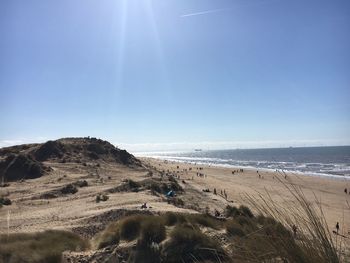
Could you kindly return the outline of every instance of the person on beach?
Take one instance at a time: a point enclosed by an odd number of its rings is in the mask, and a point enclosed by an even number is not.
[[[336,225],[336,232],[338,235],[339,231],[339,222],[337,222]]]
[[[347,188],[344,189],[345,194],[347,194]]]
[[[294,238],[296,238],[297,233],[297,229],[296,225],[293,224],[292,229],[294,234]]]

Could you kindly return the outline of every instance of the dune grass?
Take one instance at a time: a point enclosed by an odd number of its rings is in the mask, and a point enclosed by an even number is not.
[[[184,225],[177,225],[171,233],[169,242],[165,243],[165,244],[162,250],[162,254],[165,262],[201,262],[205,261],[212,262],[221,262],[225,258],[227,258],[227,255],[220,245],[216,240],[210,238],[206,235],[202,233],[199,229]]]
[[[324,217],[321,206],[310,203],[302,191],[294,185],[282,182],[295,199],[292,207],[280,206],[274,202],[267,192],[265,195],[259,193],[245,198],[247,206],[227,206],[225,210],[226,220],[220,220],[208,214],[189,214],[168,212],[160,215],[138,215],[124,218],[106,228],[99,241],[99,247],[103,247],[114,242],[108,242],[113,239],[138,240],[132,252],[131,262],[143,262],[142,257],[153,257],[154,262],[290,262],[300,263],[347,262],[347,259],[340,255],[339,250],[334,241]],[[254,210],[254,215],[248,206]],[[158,244],[155,250],[153,244]]]
[[[62,252],[67,250],[74,251],[81,251],[86,249],[89,247],[89,243],[78,236],[70,232],[54,230],[50,230],[48,231],[30,234],[29,233],[23,234],[0,235],[0,263],[10,262],[13,263],[57,263],[61,262],[61,256]]]
[[[260,215],[258,222],[262,224],[261,231],[254,235],[263,238],[266,245],[270,247],[270,254],[280,258],[288,262],[346,262],[346,259],[342,259],[340,252],[335,243],[324,216],[321,204],[315,196],[314,204],[308,200],[301,188],[290,182],[277,177],[286,189],[292,196],[294,200],[293,205],[286,207],[276,203],[266,191],[265,195],[258,193],[254,196],[246,196],[246,200]],[[251,262],[257,262],[260,260],[257,255],[252,255]],[[297,231],[292,234],[294,227]],[[283,236],[278,234],[283,232]],[[261,250],[260,255],[264,254]]]

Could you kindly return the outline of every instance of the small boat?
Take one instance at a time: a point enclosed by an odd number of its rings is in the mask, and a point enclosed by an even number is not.
[[[202,151],[202,149],[194,149],[194,151],[198,152]]]

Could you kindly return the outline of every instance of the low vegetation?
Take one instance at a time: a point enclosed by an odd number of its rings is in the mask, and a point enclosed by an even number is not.
[[[201,232],[200,227],[208,227],[218,229],[224,224],[222,222],[208,215],[194,214],[181,214],[169,212],[161,215],[132,215],[111,224],[96,238],[98,249],[112,245],[117,245],[121,241],[130,242],[128,241],[137,240],[137,245],[135,249],[131,251],[130,258],[131,262],[139,262],[141,256],[150,255],[156,256],[157,260],[153,258],[154,262],[181,262],[181,258],[187,262],[186,260],[194,256],[205,259],[214,258],[223,258],[224,250],[215,242]],[[155,252],[155,243],[157,248]]]
[[[78,190],[76,186],[72,184],[69,184],[61,188],[61,190],[60,190],[62,194],[74,194],[78,192]]]
[[[228,205],[225,210],[226,218],[217,218],[207,214],[186,214],[169,212],[159,215],[135,215],[124,218],[110,225],[99,235],[96,241],[99,249],[124,242],[136,241],[136,245],[128,251],[128,262],[260,262],[346,262],[339,254],[331,236],[328,232],[328,227],[323,223],[322,215],[317,213],[300,192],[296,194],[301,206],[299,213],[304,219],[299,218],[298,231],[294,228],[290,217],[285,211],[281,211],[272,202],[258,202],[254,199],[247,200],[258,213],[256,217],[247,206],[234,207]],[[151,257],[153,261],[143,260]],[[284,219],[277,216],[288,216]]]
[[[266,239],[264,240],[265,244],[269,245],[271,254],[276,255],[282,258],[287,262],[348,262],[349,258],[349,254],[341,253],[342,248],[341,245],[345,243],[344,237],[340,235],[332,235],[329,229],[322,211],[321,203],[315,199],[315,204],[309,201],[305,196],[300,187],[286,182],[281,179],[277,178],[294,198],[293,205],[287,208],[277,204],[269,195],[256,195],[258,197],[246,196],[246,199],[250,205],[252,207],[261,214],[265,215],[265,218],[261,217],[258,218],[259,222],[263,224],[263,229]],[[338,243],[333,241],[338,240]]]
[[[6,205],[7,206],[12,204],[12,201],[8,198],[4,197],[0,197],[0,208],[2,205]]]
[[[111,251],[116,247],[124,250],[121,254],[126,262],[235,262],[326,262],[346,262],[339,255],[319,216],[315,214],[313,208],[305,207],[309,214],[308,220],[300,221],[297,233],[287,224],[288,220],[278,219],[277,207],[256,206],[259,215],[255,216],[247,206],[236,207],[228,206],[225,213],[230,217],[222,218],[217,218],[207,214],[190,214],[169,212],[162,214],[136,214],[126,216],[111,224],[94,238],[93,242],[95,247],[104,251]],[[20,235],[0,236],[0,263],[7,262],[59,262],[62,251],[69,250],[83,250],[88,247],[87,242],[71,233],[59,231],[48,231],[44,233]],[[250,199],[251,204],[259,204]],[[307,224],[310,228],[305,228]]]
[[[120,185],[114,188],[108,190],[109,193],[122,192],[138,192],[140,187],[141,187],[141,184],[137,182],[130,179]]]
[[[89,243],[73,233],[54,230],[56,231],[48,231],[31,234],[20,234],[0,235],[0,263],[10,262],[15,263],[57,263],[61,262],[61,256],[62,252],[67,250],[74,251],[81,251],[86,249],[89,247]]]
[[[229,258],[225,252],[221,247],[218,241],[210,238],[206,235],[201,232],[198,228],[193,227],[190,225],[177,225],[171,233],[169,242],[165,243],[162,252],[165,262],[202,262],[204,261],[219,262],[225,258]]]
[[[108,200],[109,198],[109,196],[104,194],[98,194],[96,197],[96,203],[98,203],[102,201],[104,202]]]
[[[209,239],[206,235],[201,232],[200,227],[209,227],[218,229],[222,226],[222,222],[208,215],[194,214],[179,214],[169,212],[159,216],[155,215],[134,215],[125,218],[108,226],[104,232],[97,237],[97,247],[100,248],[118,244],[121,240],[127,241],[138,240],[137,249],[130,252],[130,257],[134,260],[138,259],[142,255],[148,254],[157,255],[158,259],[164,262],[179,262],[180,257],[185,260],[191,257],[190,253],[201,258],[211,258],[222,257],[224,253],[220,246]],[[201,252],[201,247],[205,245],[206,249],[209,246],[216,251],[207,251]],[[151,246],[155,244],[162,244],[162,247],[156,251]],[[170,229],[169,241],[164,242]]]
[[[111,189],[108,190],[109,193],[122,192],[138,192],[146,189],[151,191],[151,193],[156,195],[159,194],[164,195],[168,193],[170,191],[175,191],[175,193],[179,193],[184,192],[182,188],[172,176],[169,176],[162,179],[160,178],[154,178],[146,179],[141,181],[137,181],[137,182],[130,179],[127,180],[120,185]]]
[[[73,184],[76,186],[82,188],[83,187],[87,187],[88,186],[88,182],[85,180],[80,180],[78,181],[77,181]]]

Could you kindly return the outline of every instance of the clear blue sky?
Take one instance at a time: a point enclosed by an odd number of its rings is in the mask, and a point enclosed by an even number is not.
[[[85,0],[1,0],[0,8],[0,147],[21,142],[46,140],[69,136],[93,136],[103,138],[130,150],[180,149],[200,146],[212,148],[283,146],[288,145],[329,145],[350,144],[350,1],[346,0],[117,0],[95,1]]]

